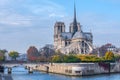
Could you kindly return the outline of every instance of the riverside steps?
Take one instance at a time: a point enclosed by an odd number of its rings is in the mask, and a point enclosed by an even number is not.
[[[38,66],[33,68],[33,69],[38,71],[42,71],[50,73],[54,73],[66,75],[71,76],[79,76],[92,75],[103,74],[118,73],[120,72],[120,63],[51,63],[53,64],[48,64],[36,65]]]

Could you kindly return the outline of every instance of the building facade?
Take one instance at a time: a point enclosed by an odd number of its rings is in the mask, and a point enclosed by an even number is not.
[[[65,26],[64,22],[56,22],[54,28],[54,47],[56,51],[58,50],[65,54],[73,53],[78,54],[85,54],[90,53],[93,49],[93,37],[91,32],[83,32],[81,28],[81,26],[79,22],[77,22],[76,15],[76,8],[74,4],[74,18],[72,23],[70,24],[69,28],[69,32],[66,32],[65,30]]]

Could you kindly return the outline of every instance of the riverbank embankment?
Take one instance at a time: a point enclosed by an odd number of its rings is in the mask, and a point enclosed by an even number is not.
[[[89,75],[104,74],[116,73],[120,72],[120,63],[54,63],[50,64],[46,64],[38,65],[32,69],[39,71],[42,71],[50,73],[54,73],[66,75],[73,76],[82,76]]]

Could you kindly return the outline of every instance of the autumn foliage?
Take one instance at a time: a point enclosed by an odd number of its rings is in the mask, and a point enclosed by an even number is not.
[[[101,57],[96,56],[98,55],[92,54],[64,54],[59,51],[59,50],[55,52],[54,51],[54,50],[47,47],[44,47],[42,48],[38,51],[36,47],[32,46],[27,50],[27,52],[28,60],[31,61],[47,62],[51,62],[62,63],[60,62],[65,63],[69,63],[84,62],[107,62],[114,61],[115,59],[115,57],[113,53],[111,52],[106,52],[106,55]],[[120,56],[116,56],[117,59],[116,60],[120,59]]]
[[[33,61],[37,60],[38,59],[40,55],[36,47],[32,46],[28,48],[30,49],[27,50],[27,54],[28,60]]]
[[[106,60],[113,61],[115,58],[113,52],[109,51],[107,53],[106,51],[105,58]]]
[[[16,51],[12,51],[8,53],[10,54],[9,55],[12,59],[16,60],[16,59],[19,55],[20,54]]]

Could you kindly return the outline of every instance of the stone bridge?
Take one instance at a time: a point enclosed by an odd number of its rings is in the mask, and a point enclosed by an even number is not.
[[[45,63],[2,63],[0,66],[4,66],[2,67],[7,68],[8,73],[12,73],[12,68],[22,66],[26,68],[24,69],[27,69],[29,73],[33,73],[33,69],[34,71],[37,67],[38,66],[43,64]]]

